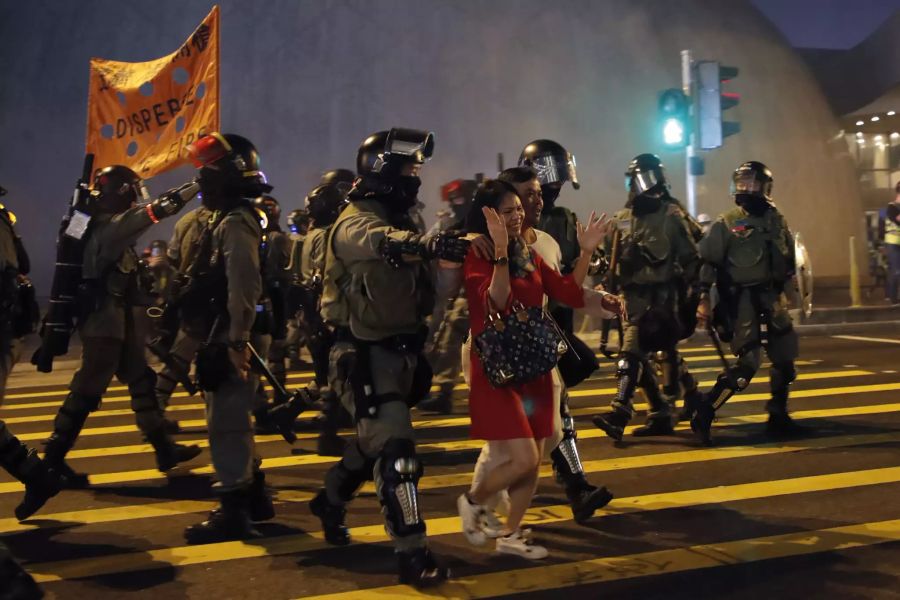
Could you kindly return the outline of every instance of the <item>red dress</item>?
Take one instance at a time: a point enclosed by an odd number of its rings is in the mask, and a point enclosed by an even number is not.
[[[524,385],[493,387],[487,379],[473,343],[471,354],[470,393],[469,407],[471,422],[470,436],[475,439],[498,440],[525,438],[543,439],[552,436],[554,417],[553,412],[552,381],[550,372]],[[570,275],[563,276],[543,261],[537,253],[531,251],[531,259],[536,268],[523,277],[510,277],[511,297],[508,306],[517,301],[527,307],[543,305],[545,295],[574,308],[583,307],[583,290]],[[484,330],[488,291],[495,266],[469,251],[463,266],[464,279],[469,308],[472,339]]]

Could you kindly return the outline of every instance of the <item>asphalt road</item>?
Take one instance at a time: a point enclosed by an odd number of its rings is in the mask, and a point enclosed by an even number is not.
[[[539,564],[469,546],[461,534],[454,500],[467,486],[480,443],[468,438],[464,388],[459,388],[457,413],[447,418],[414,413],[426,473],[420,485],[432,546],[454,572],[454,581],[428,594],[436,597],[598,598],[602,597],[681,598],[900,598],[900,345],[886,336],[880,340],[803,337],[799,379],[793,386],[791,410],[813,433],[800,439],[772,442],[762,432],[768,375],[764,370],[745,392],[728,403],[715,426],[716,447],[700,448],[684,424],[671,437],[627,440],[617,448],[590,423],[590,416],[607,406],[613,391],[612,365],[607,363],[593,378],[572,391],[582,456],[591,482],[607,485],[617,498],[585,526],[574,525],[563,494],[546,465],[532,510],[527,518],[537,541],[550,549],[550,557]],[[152,453],[136,430],[124,389],[115,383],[70,455],[74,467],[92,474],[92,489],[62,492],[29,522],[18,523],[11,515],[22,488],[3,472],[0,484],[0,535],[44,587],[49,598],[132,599],[190,598],[287,599],[306,597],[351,598],[394,598],[418,595],[413,589],[396,585],[393,552],[383,530],[378,502],[369,484],[352,505],[348,519],[356,543],[346,548],[328,548],[306,506],[333,459],[315,456],[313,435],[303,434],[293,449],[276,436],[257,436],[258,448],[278,499],[276,520],[259,526],[266,536],[257,542],[186,546],[181,533],[214,506],[207,452],[166,477],[156,472]],[[14,371],[1,414],[12,431],[36,447],[48,436],[73,365],[65,362],[60,372],[44,377],[23,364]],[[188,427],[179,440],[205,444],[202,399],[178,393],[170,413]],[[712,348],[696,345],[684,349],[691,366],[708,389],[719,367]],[[309,379],[310,373],[293,373],[294,386]]]

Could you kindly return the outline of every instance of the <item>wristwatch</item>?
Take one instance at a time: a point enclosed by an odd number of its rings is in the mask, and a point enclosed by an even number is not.
[[[495,265],[503,266],[507,266],[508,264],[508,257],[506,256],[499,256],[501,257],[494,258],[491,262]]]

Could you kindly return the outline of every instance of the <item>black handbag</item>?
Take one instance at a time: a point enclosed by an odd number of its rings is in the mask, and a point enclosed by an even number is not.
[[[558,366],[559,372],[566,387],[571,388],[576,386],[592,375],[600,366],[597,357],[587,344],[574,334],[564,330],[568,351],[560,357]]]
[[[504,316],[492,307],[489,299],[485,330],[474,338],[473,342],[489,382],[495,387],[527,383],[552,370],[556,365],[560,356],[569,350],[564,335],[552,317],[541,307],[526,307],[518,302],[514,302],[510,314]]]

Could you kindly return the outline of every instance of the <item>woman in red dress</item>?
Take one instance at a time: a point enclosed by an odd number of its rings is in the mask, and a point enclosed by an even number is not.
[[[460,496],[457,503],[466,537],[473,545],[483,545],[488,540],[481,523],[486,509],[481,505],[500,490],[509,490],[510,507],[505,530],[495,543],[498,551],[535,559],[548,556],[545,548],[531,544],[521,533],[520,524],[534,494],[539,475],[539,465],[545,439],[553,434],[553,411],[552,380],[549,372],[525,384],[494,387],[488,381],[477,353],[473,350],[471,355],[470,396],[471,437],[487,440],[492,452],[510,459],[499,462],[467,493]],[[507,310],[515,300],[528,308],[543,306],[545,295],[575,308],[583,306],[582,284],[586,276],[592,251],[602,240],[607,228],[604,217],[598,218],[592,213],[587,227],[579,226],[578,239],[582,252],[572,273],[564,276],[545,264],[538,254],[530,252],[520,236],[525,213],[514,187],[504,181],[487,181],[477,192],[467,224],[469,233],[486,234],[494,244],[494,260],[486,260],[470,250],[463,267],[473,339],[483,331],[489,304]]]

